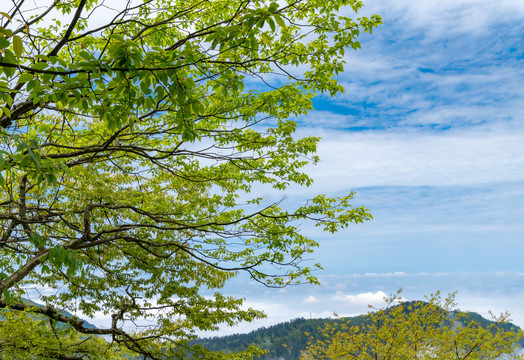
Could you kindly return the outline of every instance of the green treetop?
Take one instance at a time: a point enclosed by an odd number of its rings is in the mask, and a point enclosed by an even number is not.
[[[368,313],[366,320],[358,324],[343,320],[323,327],[321,337],[312,340],[301,356],[300,360],[347,360],[351,359],[372,360],[467,360],[524,359],[524,356],[515,354],[523,335],[523,331],[508,324],[509,314],[494,315],[491,322],[475,314],[451,310],[454,306],[454,293],[444,299],[437,293],[430,296],[426,301],[401,302],[400,292],[386,299],[386,306]]]

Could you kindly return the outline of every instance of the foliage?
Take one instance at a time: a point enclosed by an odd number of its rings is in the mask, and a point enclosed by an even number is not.
[[[130,356],[129,352],[117,345],[106,342],[103,338],[96,336],[79,335],[74,329],[68,326],[60,326],[60,322],[41,317],[35,317],[30,308],[19,312],[13,311],[7,307],[0,311],[1,320],[0,325],[0,358],[4,360],[27,359],[82,359],[82,356],[87,356],[91,359],[121,359]]]
[[[522,356],[513,355],[523,335],[520,329],[507,324],[508,314],[503,314],[496,318],[486,327],[481,326],[470,314],[459,311],[451,311],[454,301],[454,294],[443,300],[439,293],[433,295],[425,302],[416,301],[397,304],[402,300],[399,293],[388,298],[386,307],[369,313],[369,322],[356,325],[344,321],[326,325],[321,339],[311,341],[308,347],[301,357],[302,360],[323,359],[370,359],[380,360],[393,359],[508,359],[522,359]]]
[[[12,8],[0,13],[0,191],[0,306],[19,312],[29,309],[20,299],[24,293],[52,308],[61,308],[91,316],[102,313],[113,319],[106,329],[87,329],[79,319],[40,309],[35,312],[85,335],[105,335],[115,343],[153,359],[209,356],[202,349],[187,345],[197,330],[216,329],[221,322],[231,325],[263,316],[261,311],[242,308],[242,300],[229,297],[219,292],[227,281],[242,271],[263,285],[279,287],[302,282],[317,283],[312,271],[321,266],[302,262],[319,244],[301,233],[298,225],[309,221],[330,232],[371,218],[366,209],[350,207],[352,194],[334,199],[321,194],[295,210],[251,194],[268,187],[283,191],[292,186],[309,186],[313,180],[301,169],[318,160],[314,154],[319,138],[297,138],[295,118],[312,110],[312,97],[320,91],[332,95],[344,91],[334,77],[343,70],[345,49],[361,47],[356,38],[363,31],[369,32],[382,21],[376,16],[353,19],[338,14],[358,11],[363,3],[355,0],[287,0],[279,3],[259,0],[152,0],[120,2],[89,0],[59,0],[35,5],[16,0]]]

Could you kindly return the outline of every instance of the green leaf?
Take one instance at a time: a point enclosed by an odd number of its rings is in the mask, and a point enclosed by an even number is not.
[[[5,49],[4,51],[5,53],[3,61],[6,63],[16,65],[17,61],[14,55],[9,49]],[[16,68],[17,67],[3,66],[2,68],[4,73],[6,74],[8,78],[13,76],[15,72]]]
[[[12,114],[11,113],[10,109],[4,106],[0,106],[0,108],[5,115],[6,113],[6,116],[10,118]]]
[[[268,18],[267,21],[268,22],[270,27],[273,32],[276,30],[275,22],[274,22],[273,18]]]
[[[20,83],[24,83],[29,81],[33,79],[34,79],[34,75],[29,73],[24,73],[19,77],[17,82]]]
[[[5,17],[10,21],[12,21],[12,19],[6,12],[0,11],[0,14]]]
[[[15,35],[13,38],[13,47],[15,54],[17,58],[20,58],[24,50],[24,48],[22,40],[19,36]]]
[[[46,62],[50,62],[52,60],[49,57],[43,54],[38,54],[34,57],[37,61],[38,60]],[[52,57],[55,58],[55,61],[52,61],[53,63],[56,62],[56,57]]]
[[[263,42],[267,45],[269,45],[271,43],[271,39],[264,31],[262,34],[261,32],[261,36],[263,40]]]
[[[39,155],[35,154],[30,147],[27,147],[27,150],[29,154],[33,160],[37,168],[40,169],[42,168],[39,157]]]
[[[9,47],[11,43],[10,44],[9,40],[2,36],[0,36],[0,48],[5,48]]]
[[[45,62],[38,62],[31,65],[31,68],[37,70],[43,70],[47,68],[48,66],[49,65]]]
[[[93,60],[94,58],[91,54],[84,50],[83,50],[79,52],[79,55],[85,59],[89,61]]]
[[[274,19],[278,25],[282,27],[286,27],[286,24],[283,18],[279,14],[275,13],[273,16]]]
[[[11,304],[12,303],[14,299],[11,293],[8,289],[4,288],[2,291],[3,297],[4,298],[6,303],[9,304]]]
[[[268,9],[268,12],[273,13],[279,8],[279,7],[278,3],[274,2],[272,3],[271,3]]]
[[[265,23],[266,19],[262,18],[261,18],[257,20],[256,26],[259,28],[263,28],[263,27]]]
[[[7,29],[0,26],[0,34],[2,34],[9,38],[12,34],[12,30],[11,29]]]
[[[50,184],[55,186],[59,183],[57,183],[57,179],[55,175],[53,174],[46,174],[46,181]]]

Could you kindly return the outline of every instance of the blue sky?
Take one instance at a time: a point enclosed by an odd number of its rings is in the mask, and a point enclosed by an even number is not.
[[[369,0],[361,14],[379,13],[385,22],[370,36],[361,36],[362,50],[347,54],[347,70],[338,78],[348,91],[333,98],[318,96],[315,100],[316,111],[300,119],[299,136],[320,135],[323,139],[319,149],[321,163],[307,171],[316,179],[313,187],[288,191],[289,202],[294,203],[318,193],[337,195],[356,190],[355,205],[367,205],[376,219],[333,235],[323,234],[306,227],[303,231],[318,240],[321,246],[313,258],[326,268],[317,274],[323,285],[319,287],[301,286],[277,290],[264,288],[242,276],[226,289],[230,294],[245,297],[247,304],[265,310],[269,318],[254,323],[221,330],[222,334],[241,332],[298,317],[329,317],[334,311],[343,316],[367,312],[367,304],[379,305],[384,295],[402,288],[404,297],[415,300],[440,289],[444,293],[458,291],[459,308],[482,313],[509,311],[517,324],[524,326],[524,61],[524,2],[517,0],[426,0],[422,2],[407,0]]]
[[[322,162],[306,171],[316,180],[311,188],[292,188],[285,194],[290,208],[319,193],[335,196],[356,191],[354,204],[368,206],[374,217],[373,221],[351,227],[334,235],[321,233],[315,228],[305,227],[302,232],[319,241],[320,247],[311,260],[323,264],[324,271],[316,273],[323,286],[300,286],[270,290],[242,275],[226,287],[225,294],[245,298],[246,305],[266,311],[267,319],[220,330],[220,335],[242,332],[299,317],[329,317],[335,312],[342,316],[366,313],[368,304],[380,306],[384,296],[403,288],[406,299],[420,299],[438,290],[444,293],[458,291],[457,299],[460,308],[481,313],[510,311],[517,325],[524,326],[524,0],[367,0],[360,15],[380,14],[385,22],[370,35],[361,36],[362,50],[348,51],[346,71],[338,77],[347,92],[332,98],[320,94],[315,100],[316,111],[298,119],[300,126],[297,136],[322,136],[318,153]],[[283,196],[262,190],[260,196],[278,200]],[[109,320],[101,316],[90,322],[103,325]]]

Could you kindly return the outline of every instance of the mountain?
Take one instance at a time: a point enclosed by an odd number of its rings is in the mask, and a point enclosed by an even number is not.
[[[302,352],[307,346],[308,340],[315,340],[320,338],[320,329],[331,323],[339,322],[342,320],[347,321],[352,325],[366,325],[371,321],[368,314],[340,319],[309,319],[299,318],[269,327],[263,327],[247,334],[241,334],[218,337],[206,338],[196,340],[193,342],[204,346],[211,350],[229,352],[237,352],[247,349],[249,345],[254,345],[260,348],[268,350],[269,353],[259,358],[261,360],[297,360]],[[468,323],[473,321],[485,328],[489,327],[493,322],[474,312],[467,312],[462,321]],[[513,324],[507,323],[499,327],[504,330],[519,330],[520,328]],[[449,316],[455,316],[458,311],[452,311]],[[520,343],[520,347],[524,347],[524,338]],[[416,302],[415,306],[419,306],[423,302]],[[411,302],[405,302],[404,306]]]
[[[270,351],[259,359],[270,360],[275,359],[294,360],[298,359],[302,350],[306,348],[309,337],[318,334],[318,329],[335,320],[333,319],[310,319],[298,318],[293,320],[275,325],[270,327],[263,327],[247,334],[241,334],[201,339],[195,341],[211,350],[229,352],[236,352],[247,349],[248,345],[255,345],[259,347]]]
[[[22,298],[22,302],[28,305],[41,308],[45,307],[45,305],[39,304],[28,299]],[[57,309],[58,313],[67,317],[73,318],[76,316],[69,312],[61,309]],[[79,319],[84,322],[84,327],[87,328],[94,329],[97,327],[84,319]],[[34,314],[30,315],[35,319],[40,319],[46,317],[44,315],[36,314]],[[69,326],[64,324],[58,322],[58,326]],[[0,317],[0,321],[2,319],[1,315]]]

